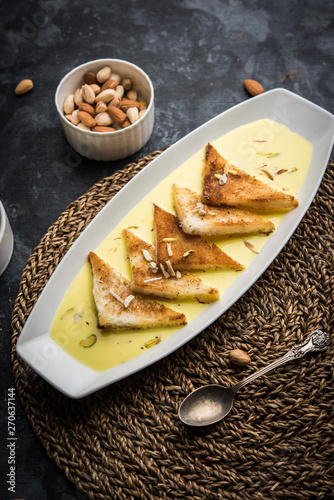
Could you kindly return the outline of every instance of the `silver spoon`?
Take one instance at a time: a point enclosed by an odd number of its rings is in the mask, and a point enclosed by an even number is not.
[[[225,417],[231,410],[235,393],[242,387],[279,366],[283,365],[291,360],[298,359],[302,357],[309,352],[326,350],[330,344],[330,335],[320,330],[316,330],[308,336],[304,342],[294,347],[282,357],[236,384],[229,389],[219,385],[210,385],[204,386],[194,391],[186,397],[180,406],[178,414],[181,421],[189,426],[193,426],[200,427],[216,423]]]

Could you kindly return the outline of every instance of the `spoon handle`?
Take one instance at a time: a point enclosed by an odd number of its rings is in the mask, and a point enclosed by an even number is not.
[[[259,377],[280,366],[292,360],[301,358],[307,353],[315,351],[324,351],[330,346],[330,335],[327,333],[320,330],[316,330],[307,337],[305,341],[300,344],[295,346],[287,353],[283,356],[272,363],[264,367],[232,387],[231,389],[234,393],[247,384],[253,381]]]

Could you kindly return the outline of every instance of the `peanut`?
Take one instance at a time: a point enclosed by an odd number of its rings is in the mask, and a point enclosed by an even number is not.
[[[133,89],[127,92],[127,98],[131,100],[137,101],[138,99],[138,94],[136,90]]]
[[[107,66],[97,72],[96,77],[96,78],[99,83],[103,83],[110,79],[111,72],[111,68]]]
[[[107,104],[105,102],[101,101],[97,103],[95,108],[96,114],[102,113],[107,111]]]
[[[95,94],[93,89],[88,84],[84,84],[82,88],[82,95],[85,102],[89,104],[93,104],[95,100]]]
[[[33,88],[33,84],[32,80],[28,79],[24,79],[16,86],[15,90],[15,94],[18,95],[22,95],[28,92],[29,91]]]
[[[95,102],[97,103],[101,101],[108,103],[114,98],[116,94],[115,90],[111,89],[106,89],[98,94],[95,98]]]
[[[139,120],[139,115],[138,108],[134,107],[132,107],[127,110],[126,114],[129,120],[132,124]]]
[[[115,81],[119,84],[120,84],[121,80],[121,78],[119,74],[115,73],[111,73],[110,77],[109,78]]]
[[[101,89],[102,88],[98,85],[96,84],[92,84],[89,86],[93,89],[95,96],[100,93]]]
[[[112,120],[110,116],[107,112],[103,112],[96,115],[95,120],[97,125],[100,126],[107,126],[111,125],[113,121]]]
[[[74,94],[74,102],[76,106],[79,106],[80,103],[83,103],[82,89],[80,88],[78,88]]]
[[[240,349],[234,349],[230,351],[229,356],[231,362],[239,366],[245,366],[249,364],[251,360],[250,356],[244,351]]]
[[[63,106],[63,110],[65,114],[70,114],[74,111],[75,105],[74,100],[74,96],[75,95],[71,94],[65,99]]]
[[[124,86],[125,91],[127,91],[131,90],[133,85],[133,81],[130,78],[126,77],[125,77],[122,82],[123,88]]]
[[[90,128],[85,125],[81,122],[78,122],[80,123],[76,126],[79,128],[85,130],[90,130]]]

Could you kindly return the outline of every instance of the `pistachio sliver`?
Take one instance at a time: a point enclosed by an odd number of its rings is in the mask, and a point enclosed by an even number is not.
[[[151,339],[148,341],[144,343],[145,348],[150,348],[160,343],[161,342],[161,338],[160,337],[156,337],[152,339]]]
[[[269,153],[265,156],[268,158],[274,158],[278,156],[280,154],[278,153]]]
[[[196,251],[193,250],[189,250],[187,251],[183,254],[182,259],[186,259],[188,257],[193,253]]]
[[[84,339],[83,338],[80,342],[80,345],[85,348],[91,347],[92,346],[96,343],[97,339],[97,336],[94,334],[92,334],[90,335]]]
[[[261,152],[257,152],[256,154],[260,156],[266,156],[264,157],[271,159],[269,158],[274,158],[278,156],[281,153],[275,153],[269,152],[271,153]]]

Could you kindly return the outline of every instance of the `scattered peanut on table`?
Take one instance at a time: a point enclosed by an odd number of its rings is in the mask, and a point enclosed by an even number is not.
[[[24,79],[16,86],[15,90],[15,94],[18,95],[22,95],[28,92],[33,88],[33,84],[32,80],[28,79]]]
[[[240,349],[234,349],[229,352],[229,357],[231,362],[236,365],[241,366],[245,366],[249,364],[251,360],[250,356],[244,351]]]
[[[91,130],[97,132],[111,132],[125,128],[131,125],[140,119],[146,111],[148,104],[145,100],[141,99],[133,81],[127,75],[123,78],[118,74],[112,72],[112,70],[109,66],[105,66],[96,73],[88,72],[83,75],[83,85],[74,91],[74,93],[67,96],[63,104],[63,111],[66,119],[79,128],[86,130]]]

